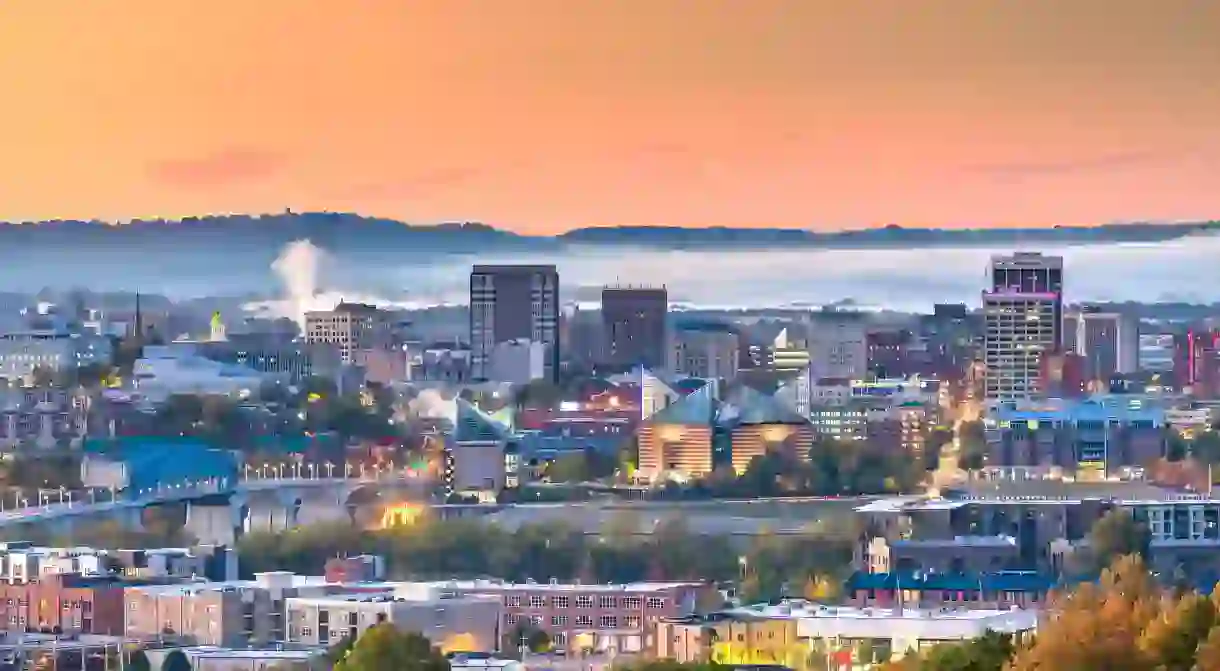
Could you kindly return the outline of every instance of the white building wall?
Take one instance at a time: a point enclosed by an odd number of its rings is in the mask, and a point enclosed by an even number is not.
[[[493,347],[490,356],[488,379],[497,382],[506,382],[514,384],[522,384],[545,377],[547,346],[541,342],[536,342],[525,339],[516,339],[499,343]]]

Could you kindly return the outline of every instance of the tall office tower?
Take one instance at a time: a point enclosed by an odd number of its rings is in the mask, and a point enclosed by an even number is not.
[[[603,351],[600,363],[617,368],[630,368],[641,365],[649,369],[658,370],[667,363],[668,335],[666,324],[668,308],[667,289],[660,288],[604,287],[601,296],[602,335]]]
[[[487,380],[490,370],[491,354],[496,345],[508,341],[524,339],[544,344],[547,349],[543,378],[553,381],[557,380],[560,359],[559,314],[559,275],[554,265],[475,265],[470,276],[470,318],[471,376],[473,380]]]
[[[1061,257],[1025,252],[1019,252],[1010,256],[996,256],[991,259],[989,289],[983,293],[985,328],[984,342],[985,394],[986,399],[1006,401],[1029,398],[1041,394],[1040,373],[1044,356],[1059,352],[1062,344],[1062,311],[1063,261]]]
[[[1076,333],[1064,335],[1065,341],[1070,341],[1075,345],[1074,352],[1082,357],[1084,364],[1084,376],[1090,380],[1109,380],[1113,375],[1132,373],[1138,369],[1139,336],[1137,319],[1119,313],[1103,312],[1095,308],[1085,307],[1074,317],[1065,319],[1065,327],[1075,326]]]

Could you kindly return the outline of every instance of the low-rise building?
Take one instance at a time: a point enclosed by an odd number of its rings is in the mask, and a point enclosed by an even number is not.
[[[111,576],[85,576],[70,574],[48,574],[33,582],[0,584],[0,628],[19,631],[32,630],[74,633],[120,635],[124,629],[124,590],[127,583],[123,579]]]
[[[327,650],[320,648],[286,650],[279,646],[273,649],[235,649],[216,646],[193,646],[184,648],[168,648],[161,650],[150,650],[146,652],[151,668],[161,668],[170,651],[179,650],[184,654],[194,671],[265,671],[272,669],[287,671],[319,671],[332,668],[325,658]]]
[[[108,338],[92,335],[76,333],[61,329],[37,329],[17,332],[0,333],[0,378],[11,380],[21,380],[30,378],[36,370],[59,371],[69,370],[92,364],[109,364],[112,354],[111,342]]]
[[[319,577],[304,577],[282,572],[260,573],[252,581],[200,582],[127,588],[124,596],[126,609],[125,634],[132,638],[158,638],[177,641],[185,644],[236,647],[267,645],[285,640],[287,634],[283,619],[286,599],[304,595],[321,595],[340,589]]]
[[[1060,468],[1075,475],[1077,479],[1102,479],[1118,475],[1123,468],[1145,467],[1163,456],[1165,449],[1165,411],[1160,405],[1140,397],[1119,395],[1096,397],[1082,401],[1048,399],[1044,401],[1003,403],[991,408],[984,419],[988,444],[987,467],[1037,469]]]
[[[160,579],[165,578],[194,578],[216,580],[229,580],[237,578],[237,559],[235,551],[224,546],[202,545],[191,548],[160,548],[137,550],[107,550],[88,547],[47,547],[35,546],[28,542],[0,543],[0,580],[11,585],[35,581],[52,575],[69,574],[88,576],[118,575],[130,578]]]
[[[1010,609],[1014,607],[1035,608],[1045,605],[1047,598],[1057,581],[1052,575],[1029,571],[970,572],[951,573],[894,571],[883,573],[855,573],[845,583],[847,605],[863,608],[894,608],[900,605],[924,608],[960,607]]]
[[[346,637],[354,639],[366,630],[384,621],[404,631],[413,631],[424,635],[446,652],[463,651],[493,651],[499,646],[501,601],[493,597],[474,595],[457,595],[426,584],[403,584],[388,592],[353,592],[321,596],[288,598],[285,606],[288,626],[285,642],[292,644],[313,645],[331,645]]]
[[[670,618],[658,622],[655,655],[686,662],[707,661],[738,665],[747,664],[802,665],[813,651],[826,656],[828,668],[870,668],[945,642],[969,640],[992,631],[1023,637],[1034,633],[1038,622],[1038,611],[1019,609],[974,609],[962,608],[914,609],[898,605],[892,608],[866,607],[828,607],[801,600],[792,600],[773,605],[754,606],[723,611],[699,618]]]
[[[713,586],[701,583],[680,583],[649,582],[618,585],[607,585],[510,583],[497,581],[478,580],[431,583],[444,594],[490,596],[496,597],[504,606],[500,631],[506,634],[521,626],[537,628],[547,633],[556,648],[575,653],[584,651],[637,653],[649,649],[656,622],[663,618],[689,615],[703,609],[720,598]]]

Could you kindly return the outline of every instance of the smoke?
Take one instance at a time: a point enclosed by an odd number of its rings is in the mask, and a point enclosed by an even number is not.
[[[283,316],[296,320],[299,326],[303,329],[305,324],[305,313],[310,310],[318,292],[319,270],[325,253],[306,238],[288,243],[272,264],[271,269],[279,277],[286,294],[280,310]]]
[[[410,411],[418,417],[429,419],[447,419],[454,422],[457,414],[457,401],[452,398],[446,398],[439,392],[433,389],[425,389],[420,392],[418,396],[410,401]]]

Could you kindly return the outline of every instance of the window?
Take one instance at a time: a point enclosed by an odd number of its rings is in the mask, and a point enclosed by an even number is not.
[[[516,625],[520,616],[513,614],[506,614],[504,618],[506,625]]]
[[[535,615],[529,617],[530,624],[534,627],[541,627],[543,620],[542,616]]]
[[[599,626],[602,628],[607,628],[611,629],[616,628],[618,624],[616,616],[601,616],[599,619]]]
[[[312,631],[311,627],[301,627],[301,637],[309,637],[312,635]]]
[[[639,597],[623,597],[623,609],[636,610],[642,608],[642,599]]]
[[[641,620],[640,616],[626,616],[624,619],[624,627],[631,629],[636,629],[641,628]]]
[[[552,641],[555,647],[562,648],[567,645],[566,636],[566,632],[557,632],[552,635]]]
[[[529,597],[530,607],[535,609],[540,608],[544,608],[546,605],[546,597],[538,595],[533,595]]]
[[[591,596],[586,595],[582,595],[577,597],[576,602],[576,608],[593,608],[593,600]]]
[[[568,616],[564,615],[557,615],[551,617],[551,625],[556,627],[567,626],[568,622]]]
[[[601,596],[599,599],[599,606],[602,608],[617,608],[617,599],[612,596]]]
[[[577,627],[593,627],[593,620],[591,616],[580,615],[576,617],[576,621],[575,623]]]
[[[665,599],[661,597],[649,597],[647,600],[647,607],[650,609],[660,609],[665,607]]]
[[[521,607],[521,595],[506,595],[504,598],[504,602],[507,607],[513,608],[517,608]]]
[[[570,597],[566,595],[558,596],[552,597],[552,606],[556,608],[566,609],[570,607]]]

